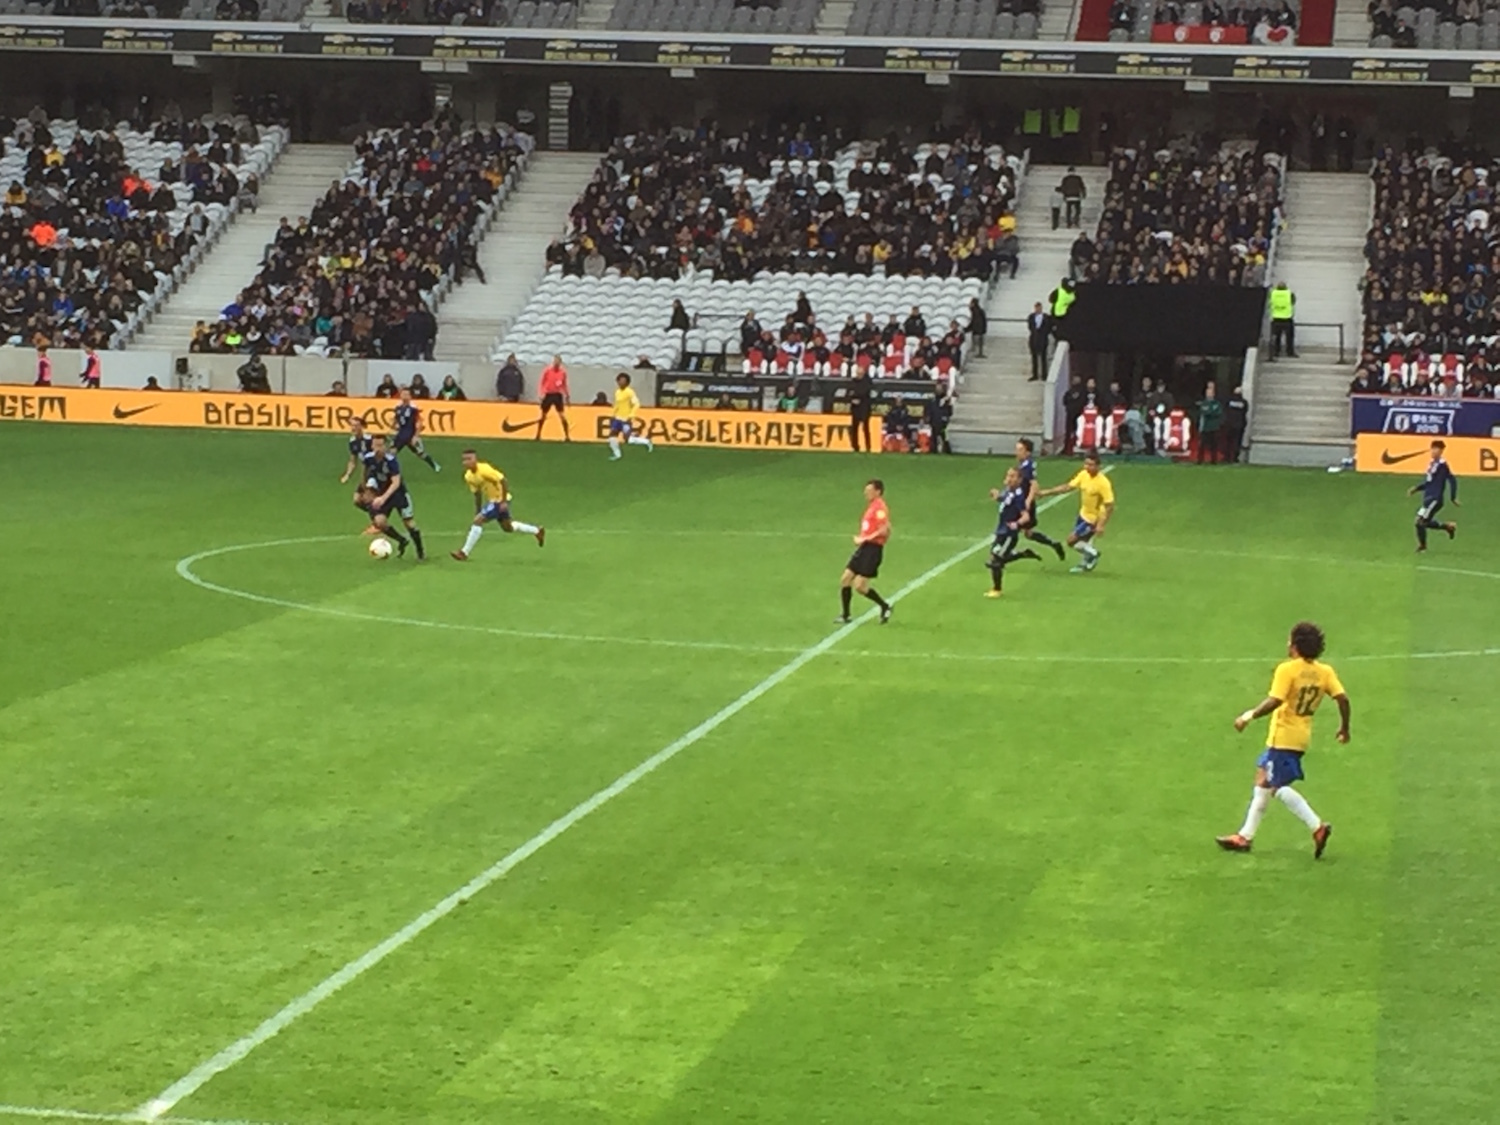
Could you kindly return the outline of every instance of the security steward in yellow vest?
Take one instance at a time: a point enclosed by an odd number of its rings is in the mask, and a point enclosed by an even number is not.
[[[1048,296],[1047,310],[1051,318],[1054,328],[1067,314],[1077,295],[1074,282],[1065,278]]]
[[[1295,343],[1295,296],[1284,281],[1276,284],[1269,294],[1269,305],[1271,321],[1271,361],[1275,361],[1284,347],[1287,357],[1296,358]]]

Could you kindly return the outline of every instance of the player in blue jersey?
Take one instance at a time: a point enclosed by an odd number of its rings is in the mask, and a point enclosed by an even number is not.
[[[356,416],[350,420],[350,436],[348,440],[349,457],[344,471],[339,479],[341,484],[347,483],[351,477],[362,467],[365,457],[371,450],[371,437],[366,431],[362,417]]]
[[[1036,481],[1036,465],[1034,457],[1034,444],[1030,439],[1020,438],[1016,446],[1017,468],[1020,474],[1021,484],[1027,495],[1026,511],[1021,526],[1021,532],[1027,540],[1052,548],[1060,562],[1066,557],[1063,544],[1038,530],[1037,526],[1038,518],[1036,505],[1039,486]]]
[[[408,387],[401,387],[399,402],[394,411],[396,431],[392,453],[398,453],[403,449],[409,449],[434,471],[440,471],[440,467],[426,451],[420,436],[421,426],[421,411],[413,404],[411,392]]]
[[[1431,443],[1430,460],[1423,481],[1409,489],[1408,495],[1422,493],[1422,504],[1416,513],[1415,526],[1419,553],[1427,551],[1427,532],[1432,529],[1445,531],[1451,540],[1456,535],[1456,525],[1453,521],[1441,522],[1436,519],[1437,513],[1443,508],[1446,494],[1455,506],[1459,506],[1458,496],[1458,479],[1444,458],[1445,443],[1439,439]]]
[[[384,435],[377,434],[372,437],[372,449],[364,463],[366,487],[373,493],[369,509],[376,530],[396,540],[399,554],[405,555],[407,540],[390,526],[391,513],[399,515],[416,547],[418,560],[426,559],[422,535],[414,520],[414,507],[405,485],[398,459],[394,452],[387,450]]]
[[[991,570],[993,586],[984,596],[998,599],[1002,594],[1004,568],[1010,563],[1022,559],[1040,560],[1040,556],[1030,548],[1017,552],[1016,548],[1020,539],[1028,506],[1028,491],[1023,487],[1021,471],[1013,466],[1008,470],[1004,479],[1004,489],[990,489],[990,498],[998,503],[998,518],[994,540],[985,564]]]

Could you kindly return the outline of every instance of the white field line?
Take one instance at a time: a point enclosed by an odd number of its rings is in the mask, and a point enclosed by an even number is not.
[[[156,1122],[191,1095],[393,953],[401,949],[469,899],[485,890],[561,835],[698,742],[832,648],[878,614],[874,608],[801,651],[774,672],[683,735],[577,805],[473,879],[267,1019],[255,1029],[207,1059],[139,1108],[140,1119]],[[915,593],[958,564],[990,546],[990,537],[970,544],[907,583],[889,599],[894,604]],[[1063,499],[1066,494],[1039,506],[1039,510]]]
[[[21,1118],[48,1121],[69,1121],[139,1123],[145,1120],[139,1111],[125,1113],[95,1112],[61,1108],[25,1106],[0,1104],[0,1118]],[[159,1119],[162,1125],[269,1125],[265,1123],[240,1120],[213,1120],[172,1116]]]

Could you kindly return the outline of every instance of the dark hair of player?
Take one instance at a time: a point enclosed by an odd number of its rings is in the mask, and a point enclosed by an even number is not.
[[[883,480],[877,478],[873,478],[866,483],[875,488],[877,492],[883,495],[884,491],[884,485]]]
[[[1085,462],[1092,462],[1096,464],[1100,463],[1100,457],[1098,453],[1093,451],[1090,451],[1085,454],[1084,459]]]
[[[1298,655],[1307,660],[1314,660],[1323,654],[1325,647],[1325,637],[1322,629],[1312,622],[1304,621],[1295,625],[1291,632],[1291,643]]]
[[[631,380],[631,376],[625,372],[620,372],[616,377],[617,383],[622,387],[630,384]]]
[[[477,451],[473,448],[462,450],[462,456],[468,456],[472,455],[477,457]]]
[[[1441,451],[1445,450],[1446,446],[1442,440],[1434,440],[1431,444],[1431,448]]]
[[[1018,444],[1029,454],[1034,453],[1034,443],[1031,439],[1022,437],[1018,440]]]

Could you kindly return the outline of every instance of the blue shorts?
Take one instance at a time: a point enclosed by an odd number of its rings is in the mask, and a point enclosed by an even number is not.
[[[511,514],[508,501],[492,501],[485,504],[478,513],[478,518],[485,521],[492,520],[507,523],[511,521]]]
[[[1080,515],[1075,522],[1072,533],[1073,537],[1078,541],[1085,541],[1092,538],[1095,533],[1095,525],[1087,521]]]
[[[393,441],[394,448],[398,450],[404,448],[420,448],[421,443],[415,431],[409,432],[402,431],[397,434]]]
[[[633,428],[631,420],[618,418],[610,418],[609,434],[613,436],[622,434],[628,436],[633,432]]]
[[[383,505],[370,507],[371,515],[384,515],[388,520],[394,514],[398,515],[407,520],[414,518],[414,507],[407,491],[403,488],[394,493]]]
[[[1303,752],[1268,747],[1259,755],[1256,765],[1265,769],[1267,785],[1272,788],[1290,785],[1304,778],[1302,766]]]

